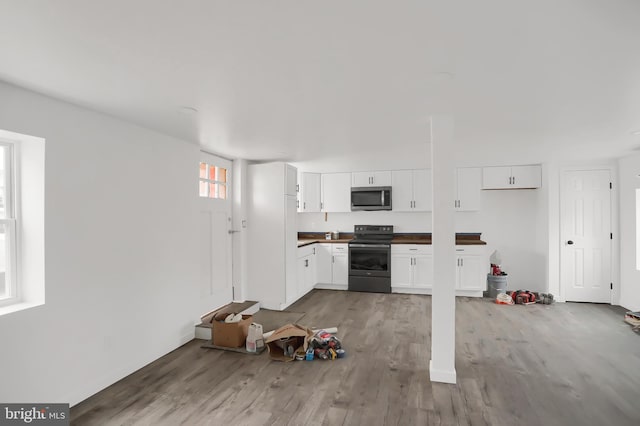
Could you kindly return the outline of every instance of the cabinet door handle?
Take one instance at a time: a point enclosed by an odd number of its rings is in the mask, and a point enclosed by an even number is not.
[[[332,256],[332,263],[335,263],[335,256]]]
[[[306,202],[303,202],[303,210],[306,210]]]
[[[296,192],[299,192],[299,184],[296,184]]]
[[[515,175],[513,178],[513,183],[515,186],[516,179]]]
[[[308,267],[309,266],[309,262],[308,259],[305,259],[305,267]]]
[[[461,258],[460,261],[460,266],[463,267],[464,265],[463,260],[465,260]]]
[[[314,256],[316,254],[316,250],[314,246],[313,251]]]

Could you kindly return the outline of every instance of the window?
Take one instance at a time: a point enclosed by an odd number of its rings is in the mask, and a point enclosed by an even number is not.
[[[200,197],[218,199],[227,199],[227,169],[202,162],[199,165],[199,193]]]
[[[16,272],[16,259],[17,255],[16,246],[16,229],[15,196],[14,152],[12,143],[0,142],[0,305],[11,303],[18,298],[18,290]]]

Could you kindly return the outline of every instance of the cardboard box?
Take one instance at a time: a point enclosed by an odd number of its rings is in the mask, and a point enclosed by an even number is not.
[[[303,326],[295,324],[288,324],[273,332],[273,333],[265,342],[268,348],[270,357],[272,360],[288,362],[295,359],[295,353],[305,353],[307,349],[309,341],[314,335],[313,331]],[[293,347],[293,351],[289,356],[286,352],[287,345]]]
[[[244,346],[247,338],[249,325],[252,323],[253,315],[242,315],[242,320],[237,323],[225,323],[224,320],[230,313],[218,313],[213,317],[212,326],[212,345],[235,348]]]

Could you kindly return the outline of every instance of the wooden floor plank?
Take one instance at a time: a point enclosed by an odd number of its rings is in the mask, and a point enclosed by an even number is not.
[[[458,298],[456,302],[456,357],[457,385],[433,383],[429,380],[431,296],[359,293],[315,289],[288,309],[305,313],[305,325],[315,328],[336,326],[348,356],[341,360],[285,363],[271,361],[267,354],[249,355],[200,348],[201,341],[192,341],[76,406],[71,411],[73,425],[177,425],[237,424],[350,425],[530,425],[597,424],[638,425],[640,420],[640,338],[622,320],[624,309],[604,305],[566,304],[519,306],[501,306],[482,299]]]

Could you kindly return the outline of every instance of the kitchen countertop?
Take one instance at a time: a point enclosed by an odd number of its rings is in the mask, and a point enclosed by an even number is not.
[[[298,233],[298,248],[315,243],[349,243],[353,238],[353,233],[341,233],[341,239],[329,240],[324,239],[324,233]],[[399,233],[394,235],[391,244],[417,244],[432,245],[432,240],[431,233],[415,233],[409,234]],[[456,245],[486,245],[486,242],[480,239],[480,233],[456,233]]]

